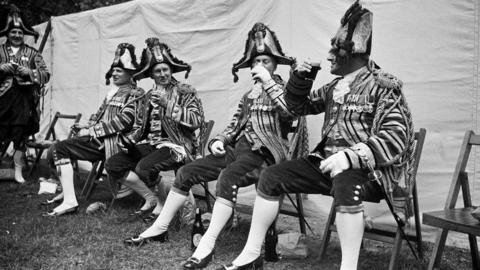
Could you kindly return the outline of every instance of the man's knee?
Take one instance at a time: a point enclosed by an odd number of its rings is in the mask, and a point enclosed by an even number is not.
[[[62,141],[56,142],[51,146],[51,152],[54,163],[57,166],[66,164],[70,163],[70,158],[68,154],[68,148],[69,142],[66,140]]]
[[[173,187],[183,192],[184,193],[188,193],[191,188],[195,183],[194,175],[193,175],[191,170],[190,170],[188,165],[186,165],[179,168],[176,174],[175,181],[174,179]]]
[[[333,180],[332,194],[334,197],[335,206],[337,212],[344,213],[356,213],[364,211],[363,203],[365,196],[365,191],[363,187],[363,182],[366,180],[361,178],[365,176],[359,172],[347,171],[336,176]]]
[[[257,190],[259,194],[265,197],[279,197],[283,193],[282,186],[282,177],[278,173],[278,171],[275,167],[277,166],[271,166],[262,170],[259,179]]]

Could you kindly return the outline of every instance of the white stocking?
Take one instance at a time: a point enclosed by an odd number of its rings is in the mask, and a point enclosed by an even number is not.
[[[145,238],[155,236],[163,233],[168,230],[168,227],[171,221],[175,216],[175,215],[182,206],[187,198],[187,196],[178,193],[174,191],[170,191],[167,197],[166,201],[162,210],[160,214],[152,225],[140,235],[140,236]]]
[[[228,205],[217,200],[214,205],[210,224],[207,230],[201,239],[200,243],[195,251],[192,256],[196,258],[201,259],[205,258],[213,250],[217,238],[223,228],[228,221],[233,212],[232,207]]]
[[[74,173],[72,165],[68,163],[69,164],[59,165],[61,174],[60,176],[60,180],[62,187],[64,198],[62,203],[54,209],[54,212],[61,212],[76,206],[79,206],[75,195],[74,182],[74,178],[73,180]]]
[[[256,198],[253,211],[251,226],[247,241],[245,246],[240,255],[233,261],[233,265],[238,266],[242,266],[251,262],[261,255],[261,247],[264,241],[267,230],[274,221],[278,213],[279,209],[279,201],[267,200],[257,195]]]
[[[341,266],[340,270],[353,270],[357,269],[357,266],[361,243],[363,237],[364,229],[363,212],[353,213],[346,213],[336,212],[336,222],[342,253],[342,257]]]

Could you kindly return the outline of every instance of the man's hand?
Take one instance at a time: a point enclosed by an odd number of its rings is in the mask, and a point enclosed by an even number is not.
[[[4,63],[0,64],[0,73],[2,73],[4,75],[11,75],[15,72],[15,68],[13,64],[11,63]]]
[[[343,151],[341,151],[332,155],[320,163],[320,169],[323,173],[327,173],[330,172],[330,176],[333,178],[334,177],[338,174],[348,169],[349,169],[350,165],[346,155]]]
[[[216,141],[212,143],[211,148],[212,154],[217,157],[225,155],[226,152],[224,148],[224,143],[222,141],[218,140],[216,140]]]
[[[80,130],[81,129],[88,129],[91,125],[88,123],[80,124],[82,123],[73,123],[75,124],[71,127],[74,129]]]
[[[180,107],[176,105],[175,105],[173,109],[172,114],[171,116],[174,121],[179,122],[180,122],[182,111]]]
[[[158,106],[166,107],[167,105],[167,97],[166,92],[162,91],[162,92],[154,90],[151,95],[151,101],[153,106],[160,105]]]
[[[295,67],[294,71],[298,73],[300,76],[305,77],[307,73],[311,72],[312,67],[309,62],[308,62],[305,61],[300,64],[299,64]]]
[[[262,65],[260,64],[251,69],[251,74],[254,80],[260,81],[263,84],[267,82],[272,79],[270,72]]]
[[[19,76],[24,77],[28,77],[30,73],[30,69],[27,68],[22,66],[18,66],[16,72]]]

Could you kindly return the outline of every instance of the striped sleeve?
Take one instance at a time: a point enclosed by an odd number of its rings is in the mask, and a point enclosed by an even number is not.
[[[176,104],[175,101],[168,101],[166,108],[166,114],[172,117],[178,123],[193,130],[198,129],[202,124],[204,120],[204,116],[202,104],[199,98],[195,89],[188,85],[184,84],[180,86],[188,89],[181,91],[180,90],[181,96]],[[175,107],[179,113],[175,114],[173,112]]]
[[[126,130],[131,128],[133,124],[135,117],[135,112],[136,102],[130,102],[120,110],[111,120],[107,122],[101,121],[96,124],[90,128],[90,135],[97,137],[103,137],[118,133]]]
[[[50,77],[50,74],[45,63],[41,54],[36,52],[33,58],[34,64],[34,69],[31,69],[29,73],[30,73],[30,79],[33,83],[38,84],[45,84],[49,81]]]
[[[394,162],[398,155],[402,154],[407,149],[407,122],[402,112],[405,108],[403,103],[398,102],[400,95],[395,94],[394,90],[383,88],[380,92],[380,98],[378,103],[377,110],[381,110],[382,115],[378,118],[381,120],[376,131],[364,142],[357,143],[350,148],[346,152],[349,157],[352,161],[352,168],[362,168],[367,165],[365,160],[360,160],[358,156],[365,156],[372,167],[382,167],[389,166]]]
[[[208,149],[210,150],[211,145],[214,141],[218,140],[222,141],[225,145],[233,143],[234,139],[239,135],[243,127],[245,120],[246,114],[245,116],[246,96],[245,94],[240,101],[238,105],[237,109],[233,116],[231,120],[223,132],[217,135],[210,141],[208,145]]]
[[[290,112],[284,98],[284,86],[281,85],[277,83],[272,79],[263,85],[265,91],[270,98],[282,117],[292,117],[295,115],[291,112]]]

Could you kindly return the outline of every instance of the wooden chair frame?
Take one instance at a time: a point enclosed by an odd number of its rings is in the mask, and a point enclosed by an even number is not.
[[[480,222],[470,215],[473,210],[467,172],[465,171],[468,161],[472,146],[480,146],[480,135],[475,135],[474,131],[468,130],[465,134],[455,169],[447,198],[444,209],[445,210],[423,213],[423,224],[437,227],[441,229],[437,234],[434,248],[432,252],[429,264],[427,269],[434,269],[440,265],[441,257],[444,249],[447,236],[450,230],[468,234],[473,269],[480,269],[480,257],[478,251],[478,246],[476,236],[480,236]],[[456,204],[461,187],[464,207],[455,209]]]
[[[426,134],[426,130],[422,127],[415,135],[416,144],[415,147],[415,156],[413,176],[413,180],[412,201],[414,209],[415,231],[415,235],[406,234],[409,241],[416,241],[417,249],[420,259],[423,255],[422,238],[417,189],[416,184],[416,176],[422,152]],[[364,237],[365,238],[393,244],[392,254],[390,260],[389,269],[395,269],[403,240],[398,227],[394,230],[385,226],[386,227],[381,227],[369,229],[365,228]],[[332,231],[336,231],[336,226],[334,225],[336,212],[334,204],[333,202],[331,208],[325,227],[323,237],[320,248],[320,258],[323,258],[329,243]]]
[[[53,141],[57,140],[57,136],[55,131],[55,127],[59,119],[70,119],[74,120],[74,124],[79,122],[81,118],[82,114],[80,113],[74,115],[62,114],[57,111],[54,116],[48,128],[45,136],[45,140],[50,140],[51,136]],[[49,146],[40,145],[35,142],[35,138],[36,137],[32,136],[34,140],[27,142],[27,147],[36,149],[36,156],[34,162],[31,166],[28,175],[29,178],[38,164],[45,149],[47,149]],[[74,135],[74,131],[71,128],[68,134],[67,139],[72,137]]]

